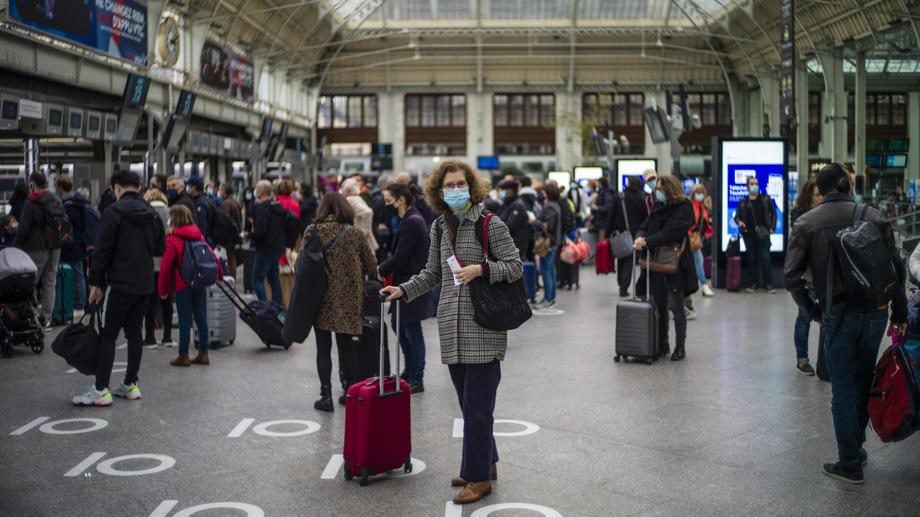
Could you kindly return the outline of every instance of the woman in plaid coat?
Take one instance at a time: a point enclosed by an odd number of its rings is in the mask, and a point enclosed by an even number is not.
[[[520,255],[504,223],[494,216],[488,226],[490,251],[494,261],[485,257],[477,234],[481,231],[483,209],[480,204],[487,195],[488,187],[466,163],[450,160],[441,163],[428,179],[425,191],[428,204],[442,215],[431,226],[428,262],[424,269],[405,283],[383,289],[391,301],[402,297],[411,302],[440,284],[441,291],[438,307],[438,320],[442,362],[448,365],[464,417],[463,455],[460,476],[451,481],[452,486],[464,488],[454,499],[455,504],[472,503],[491,493],[491,481],[495,479],[498,456],[493,435],[493,413],[498,385],[501,377],[500,361],[504,359],[507,343],[507,332],[483,329],[473,321],[474,312],[468,284],[481,275],[492,283],[517,281],[522,275]],[[455,257],[460,268],[452,273],[450,263]]]

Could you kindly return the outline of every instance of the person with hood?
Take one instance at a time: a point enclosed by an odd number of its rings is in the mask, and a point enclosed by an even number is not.
[[[252,281],[253,289],[259,300],[263,301],[267,300],[264,283],[267,277],[272,296],[272,300],[280,306],[282,302],[282,292],[280,278],[279,259],[283,256],[285,248],[285,223],[286,213],[284,208],[272,199],[272,184],[266,180],[262,180],[257,183],[255,192],[258,201],[253,210],[253,227],[251,235],[252,245],[255,249],[253,264]]]
[[[315,221],[316,213],[319,202],[317,198],[314,194],[313,188],[311,184],[304,182],[300,185],[301,198],[300,205],[300,218],[305,228]]]
[[[378,278],[382,279],[392,274],[394,284],[398,285],[407,281],[425,267],[428,258],[429,240],[428,229],[423,216],[414,207],[414,197],[406,185],[394,183],[388,186],[384,193],[386,204],[395,209],[400,219],[399,230],[394,245],[394,254],[378,266]],[[426,346],[421,323],[425,319],[433,315],[435,309],[431,296],[423,296],[410,303],[400,300],[400,325],[392,325],[400,330],[399,342],[406,357],[406,379],[409,383],[411,394],[424,392],[423,380],[424,376]]]
[[[206,241],[212,246],[214,245],[211,229],[214,215],[216,208],[212,200],[205,192],[203,178],[200,176],[191,176],[186,182],[186,187],[194,205],[194,214],[199,229],[205,237]]]
[[[170,207],[180,204],[186,206],[194,215],[195,211],[195,204],[191,197],[186,190],[185,184],[180,176],[169,176],[167,180],[167,188],[166,193],[168,205]]]
[[[539,201],[539,196],[537,191],[533,188],[531,178],[525,176],[520,178],[520,183],[519,196],[529,211],[538,217],[540,214],[542,207]]]
[[[163,300],[156,292],[149,298],[145,320],[145,349],[158,349],[155,333],[158,311],[161,315],[162,319],[163,335],[161,343],[165,348],[175,347],[172,337],[173,296],[171,294]],[[144,199],[156,212],[159,217],[164,228],[167,226],[169,216],[166,197],[160,190],[153,188],[147,190],[144,195]],[[161,268],[161,261],[160,257],[154,257],[154,279],[158,284]]]
[[[151,274],[137,274],[153,271],[153,258],[162,255],[165,245],[163,224],[155,211],[139,195],[141,183],[139,176],[129,171],[120,171],[113,176],[114,192],[118,200],[108,208],[102,218],[100,234],[91,256],[89,280],[90,289],[89,304],[100,306],[101,327],[94,385],[88,391],[73,398],[73,404],[84,406],[110,406],[113,395],[132,400],[141,399],[141,392],[137,384],[143,350],[142,327],[149,296],[155,292],[156,287]],[[124,381],[112,390],[108,388],[115,356],[115,340],[123,330],[128,342],[128,360]]]
[[[529,221],[527,207],[524,202],[518,195],[520,184],[514,179],[508,179],[498,183],[498,196],[502,204],[497,214],[506,225],[523,261],[526,256],[532,232]]]
[[[73,190],[73,181],[71,177],[66,175],[59,175],[55,180],[55,185],[58,195],[62,199],[63,205],[73,229],[73,242],[63,244],[61,251],[61,262],[70,266],[73,272],[73,300],[74,320],[80,319],[83,315],[87,298],[87,291],[84,261],[91,251],[98,237],[98,230],[99,214],[91,205],[88,199],[81,194]]]
[[[199,336],[208,336],[207,304],[207,292],[205,288],[193,288],[188,286],[182,278],[181,269],[186,243],[190,241],[206,241],[190,211],[181,204],[169,210],[169,226],[166,231],[166,244],[161,263],[157,289],[160,299],[165,300],[171,295],[175,295],[176,305],[179,323],[179,345],[178,356],[169,363],[173,366],[187,367],[192,364],[209,365],[208,346],[208,338],[198,340],[198,353],[194,359],[189,360],[189,347],[191,339],[192,320],[194,319]],[[218,278],[222,278],[223,272],[218,270]]]
[[[61,243],[52,238],[51,213],[66,213],[60,200],[47,189],[47,180],[43,172],[33,172],[30,176],[30,193],[22,211],[21,218],[13,245],[25,251],[36,265],[38,272],[36,276],[37,286],[41,288],[41,295],[40,299],[43,321],[43,326],[46,331],[50,330],[55,302],[55,286],[61,251]]]

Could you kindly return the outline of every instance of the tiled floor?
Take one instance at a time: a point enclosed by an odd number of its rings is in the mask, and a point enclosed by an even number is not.
[[[170,350],[145,351],[140,383],[145,397],[136,403],[117,400],[112,408],[73,408],[69,398],[90,384],[47,349],[38,357],[19,347],[14,358],[0,361],[0,516],[166,516],[243,515],[290,516],[395,516],[506,517],[545,516],[676,515],[920,515],[920,437],[888,446],[871,437],[865,487],[850,487],[820,475],[820,463],[835,458],[829,385],[796,373],[791,338],[795,311],[788,295],[717,293],[716,299],[696,299],[698,319],[689,323],[688,359],[682,363],[614,364],[613,359],[614,278],[596,278],[585,269],[580,292],[560,291],[558,315],[539,315],[512,336],[496,410],[497,419],[523,421],[540,427],[531,435],[498,437],[501,459],[495,493],[480,504],[461,509],[447,504],[455,492],[446,485],[459,469],[460,440],[453,437],[454,419],[460,417],[446,368],[440,364],[434,321],[425,324],[429,360],[425,393],[413,397],[413,456],[420,461],[411,477],[378,480],[365,489],[343,480],[335,456],[341,452],[344,412],[318,413],[311,408],[318,391],[312,340],[287,350],[265,350],[242,323],[236,345],[213,352],[211,367],[169,368]],[[99,419],[103,429],[79,434],[47,434],[90,427],[92,422],[53,423],[72,418]],[[310,430],[305,423],[259,424],[291,419],[315,422],[320,430],[291,437],[264,436]],[[495,430],[516,435],[528,427],[504,421]],[[133,454],[164,455],[165,459],[118,459]],[[41,424],[23,432],[16,431],[44,416]],[[144,475],[142,471],[170,465],[168,469]]]

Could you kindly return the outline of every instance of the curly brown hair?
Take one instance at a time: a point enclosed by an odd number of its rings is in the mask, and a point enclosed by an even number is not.
[[[662,175],[658,177],[657,182],[656,189],[665,193],[667,199],[666,204],[678,204],[687,200],[680,182],[673,175]]]
[[[458,160],[447,160],[440,163],[426,180],[424,192],[427,203],[438,213],[442,214],[450,210],[448,206],[442,199],[442,191],[444,179],[447,174],[457,172],[463,172],[466,182],[469,186],[470,200],[473,205],[479,205],[488,195],[489,185],[484,179],[480,178],[468,164]]]

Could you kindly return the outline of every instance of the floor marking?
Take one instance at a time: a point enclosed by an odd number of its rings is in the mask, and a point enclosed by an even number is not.
[[[234,502],[220,502],[212,503],[202,504],[184,509],[174,514],[173,517],[189,517],[199,512],[216,509],[231,509],[245,511],[247,517],[264,517],[264,511],[260,508],[250,504]]]
[[[560,309],[540,309],[532,311],[534,315],[541,316],[557,316],[565,314],[565,311]]]
[[[178,500],[164,500],[150,515],[149,517],[167,517],[172,510],[178,504]]]
[[[520,420],[500,419],[494,419],[494,425],[503,424],[519,425],[526,428],[520,431],[493,431],[493,436],[498,437],[518,437],[533,434],[539,431],[540,427],[536,424]],[[453,438],[463,438],[464,435],[463,430],[464,422],[462,418],[455,418],[453,428]]]
[[[444,517],[462,517],[463,506],[454,504],[452,501],[448,501],[445,508]]]
[[[232,438],[237,438],[243,435],[244,433],[255,420],[254,418],[246,418],[241,420],[239,424],[226,436]]]
[[[257,434],[270,437],[295,437],[308,435],[319,431],[321,427],[318,423],[306,420],[275,420],[261,423],[253,427],[252,431]],[[297,431],[281,432],[269,431],[268,428],[280,424],[296,424],[303,425],[307,428]]]
[[[64,477],[76,477],[82,473],[97,462],[97,461],[106,456],[106,452],[94,452],[83,461],[65,474]]]
[[[321,479],[326,480],[335,479],[342,470],[344,466],[344,459],[342,454],[335,454],[330,459],[321,476]]]
[[[521,510],[527,510],[537,512],[541,514],[545,517],[563,517],[560,513],[553,509],[544,506],[525,503],[500,503],[480,508],[473,512],[470,517],[487,517],[494,512],[510,509]]]
[[[132,476],[140,476],[158,473],[172,468],[175,464],[176,460],[169,456],[154,454],[133,454],[108,459],[100,463],[96,468],[100,473],[112,476],[119,476],[123,477]],[[160,462],[158,466],[140,470],[132,471],[119,470],[114,467],[117,463],[135,459],[151,459]]]
[[[50,417],[44,416],[36,419],[10,433],[10,435],[16,436],[17,435],[21,435],[34,428],[46,421],[51,419]]]
[[[108,421],[102,419],[92,418],[74,418],[70,419],[64,419],[52,421],[43,425],[38,429],[43,433],[57,435],[66,435],[87,433],[99,430],[108,426]],[[92,426],[80,429],[62,430],[55,429],[56,425],[72,422],[89,422]]]

